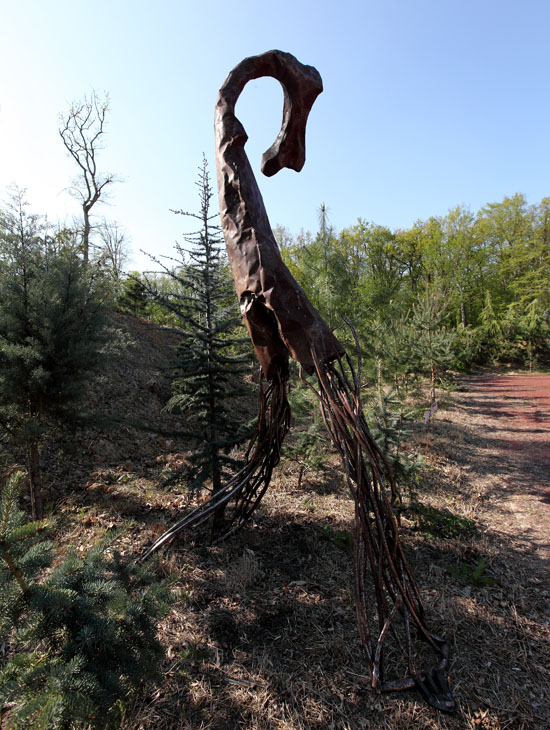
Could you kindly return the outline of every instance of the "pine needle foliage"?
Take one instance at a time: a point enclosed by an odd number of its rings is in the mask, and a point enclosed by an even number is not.
[[[14,405],[21,411],[26,403],[33,414],[64,412],[78,399],[91,367],[98,362],[105,336],[106,301],[108,294],[100,275],[83,266],[77,247],[66,241],[64,234],[52,235],[36,217],[25,212],[26,203],[20,191],[8,211],[0,216],[0,399],[7,400],[9,391]]]
[[[206,161],[204,157],[197,181],[200,200],[200,212],[172,211],[198,222],[198,230],[183,236],[188,249],[176,244],[177,257],[173,268],[163,267],[173,280],[171,291],[155,291],[155,300],[177,317],[181,340],[172,365],[172,395],[166,409],[181,414],[185,421],[185,433],[191,446],[187,476],[190,488],[198,490],[210,481],[214,492],[220,488],[225,471],[234,471],[242,463],[230,452],[249,437],[249,428],[238,400],[244,393],[243,375],[251,370],[248,338],[241,336],[242,324],[222,244],[223,240],[216,215],[211,213],[212,192]]]
[[[131,272],[129,276],[122,281],[121,290],[116,303],[119,310],[129,313],[136,317],[141,316],[146,316],[148,303],[147,286],[140,278],[139,272]]]
[[[367,420],[370,431],[391,470],[401,499],[404,487],[413,497],[419,481],[423,460],[421,456],[408,452],[402,444],[407,433],[407,428],[412,423],[414,416],[412,410],[405,410],[395,390],[384,391],[380,386],[371,406],[367,410]]]
[[[73,551],[52,569],[53,558],[52,544],[43,539],[44,532],[52,525],[46,521],[25,523],[25,517],[17,505],[23,480],[22,473],[15,473],[2,490],[0,497],[0,588],[1,629],[9,649],[7,661],[0,668],[0,704],[9,705],[9,727],[51,730],[74,728],[107,728],[116,723],[120,703],[159,677],[163,649],[157,637],[157,622],[166,612],[173,599],[168,582],[156,583],[151,569],[125,560],[115,552],[109,554],[105,540],[82,556]]]
[[[326,450],[328,446],[325,429],[321,417],[318,403],[308,388],[300,385],[291,389],[289,397],[293,418],[294,438],[284,445],[283,454],[288,458],[298,464],[298,473],[297,488],[301,488],[304,475],[308,471],[323,471],[326,467]]]
[[[52,420],[65,418],[77,411],[77,404],[92,370],[98,363],[108,336],[106,325],[108,295],[103,278],[98,271],[84,265],[70,232],[54,232],[41,217],[28,213],[24,192],[16,188],[7,206],[0,214],[0,438],[26,444],[33,517],[41,517],[39,442]]]

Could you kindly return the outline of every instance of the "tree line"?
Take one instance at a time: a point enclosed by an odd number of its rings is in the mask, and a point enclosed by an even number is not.
[[[449,342],[448,367],[465,368],[475,363],[490,364],[500,361],[529,366],[548,364],[550,353],[550,198],[543,198],[539,204],[529,205],[523,195],[516,194],[498,203],[489,203],[475,213],[464,207],[456,207],[446,215],[416,222],[410,229],[395,230],[362,220],[336,234],[328,224],[325,211],[321,207],[321,225],[317,235],[304,234],[294,237],[285,229],[277,229],[284,260],[322,314],[346,338],[346,330],[341,326],[345,316],[354,323],[366,358],[375,362],[382,359],[385,373],[404,376],[414,363],[407,363],[404,348],[424,333],[432,330]]]

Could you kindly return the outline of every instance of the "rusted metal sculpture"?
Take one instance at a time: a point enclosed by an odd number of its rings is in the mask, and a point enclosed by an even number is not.
[[[355,504],[355,599],[360,638],[370,668],[372,685],[385,691],[418,688],[430,704],[446,712],[455,709],[446,678],[448,651],[446,642],[427,629],[416,581],[402,549],[392,505],[397,494],[390,469],[368,430],[361,406],[360,383],[360,354],[357,373],[343,348],[309,301],[282,260],[270,226],[259,189],[244,150],[248,135],[234,113],[237,100],[248,80],[265,76],[275,77],[284,89],[283,125],[275,142],[262,158],[262,172],[271,176],[286,166],[299,172],[305,162],[305,127],[309,112],[323,85],[316,69],[301,64],[291,55],[277,50],[243,60],[227,77],[218,95],[215,122],[220,210],[224,236],[242,313],[263,372],[257,428],[248,449],[246,466],[217,493],[174,525],[145,553],[145,558],[187,527],[202,523],[230,502],[235,504],[227,527],[217,542],[237,530],[248,520],[265,493],[291,421],[287,392],[289,355],[310,375],[316,374],[316,387],[307,382],[317,395],[327,429],[342,458],[346,476]],[[413,634],[437,657],[437,665],[427,670],[414,669],[419,657]],[[401,664],[402,679],[386,679],[382,663],[387,649],[393,665]]]

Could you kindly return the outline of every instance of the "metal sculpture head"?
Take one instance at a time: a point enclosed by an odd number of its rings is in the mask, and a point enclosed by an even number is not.
[[[317,97],[323,90],[321,77],[314,67],[286,62],[279,79],[282,85],[284,98],[282,126],[274,143],[262,156],[262,172],[267,176],[272,176],[284,167],[300,172],[305,162],[305,136],[307,120],[311,109]]]

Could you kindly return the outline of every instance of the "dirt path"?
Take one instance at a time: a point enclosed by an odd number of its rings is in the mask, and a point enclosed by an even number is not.
[[[462,381],[464,390],[457,394],[455,413],[471,431],[470,436],[473,440],[468,446],[477,461],[473,467],[485,496],[496,509],[499,530],[523,544],[527,561],[531,556],[533,564],[544,565],[550,559],[550,375],[495,375],[466,378]]]

